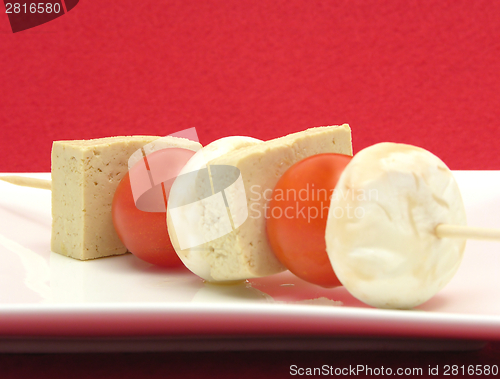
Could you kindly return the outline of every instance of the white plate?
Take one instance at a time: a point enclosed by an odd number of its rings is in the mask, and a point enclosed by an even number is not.
[[[288,348],[429,348],[472,348],[481,346],[481,341],[500,340],[500,243],[469,241],[461,267],[451,282],[431,300],[411,311],[373,309],[357,301],[342,288],[325,289],[305,283],[288,273],[252,280],[238,286],[208,285],[184,269],[175,271],[163,270],[141,261],[130,254],[84,262],[61,256],[50,251],[50,191],[15,186],[0,181],[0,351],[121,350]],[[466,205],[469,225],[500,227],[500,171],[457,171],[456,176]],[[27,176],[50,178],[50,174],[23,174]],[[449,339],[473,342],[448,342]]]

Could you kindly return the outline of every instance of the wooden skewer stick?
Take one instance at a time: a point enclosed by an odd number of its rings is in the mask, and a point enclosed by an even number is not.
[[[500,240],[500,229],[465,226],[457,225],[441,224],[436,227],[435,231],[436,235],[440,238],[460,238],[480,240]]]
[[[0,176],[0,180],[2,180],[16,185],[29,187],[43,189],[51,190],[51,180],[40,179],[13,175],[14,176]]]

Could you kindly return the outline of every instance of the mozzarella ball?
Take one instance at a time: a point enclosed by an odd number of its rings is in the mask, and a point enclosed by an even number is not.
[[[466,225],[466,214],[458,186],[449,168],[437,157],[424,149],[409,145],[392,143],[380,143],[367,148],[355,155],[342,174],[332,196],[325,237],[328,255],[338,278],[350,293],[363,302],[375,307],[405,309],[414,307],[428,300],[449,282],[459,267],[465,247],[466,239],[438,238],[434,231],[438,224]]]
[[[210,161],[232,151],[262,142],[261,140],[244,136],[232,136],[219,139],[209,144],[195,153],[183,168],[175,180],[169,193],[167,211],[167,222],[169,234],[176,253],[187,268],[195,274],[208,281],[216,281],[212,276],[212,270],[208,257],[211,253],[203,241],[207,239],[214,239],[224,234],[224,228],[230,230],[232,225],[224,225],[229,221],[226,207],[224,203],[209,202],[214,188],[218,191],[223,187],[233,182],[236,172],[232,172],[229,168],[225,168],[224,172],[214,174],[214,167],[209,171],[207,167]],[[181,206],[183,211],[177,213],[177,226],[173,219],[172,212]],[[234,194],[234,186],[226,189],[226,194]],[[209,198],[204,203],[200,200]],[[216,176],[217,183],[213,182]]]

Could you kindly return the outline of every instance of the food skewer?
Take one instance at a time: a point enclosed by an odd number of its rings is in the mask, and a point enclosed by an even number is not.
[[[435,233],[438,238],[463,238],[477,240],[500,240],[500,229],[468,226],[444,224],[438,224],[435,229]],[[51,190],[51,180],[40,179],[15,175],[9,176],[1,176],[0,180],[16,185],[41,189]]]
[[[15,175],[9,176],[1,176],[0,179],[1,180],[17,185],[22,186],[34,188],[51,190],[51,180],[40,179]]]
[[[362,209],[363,216],[356,220],[351,220],[348,212],[339,218],[329,216],[326,231],[326,249],[335,272],[346,289],[363,302],[380,308],[411,308],[429,299],[447,283],[458,269],[465,246],[465,239],[500,240],[500,229],[471,227],[466,225],[465,211],[458,187],[450,171],[440,159],[425,150],[408,145],[385,143],[372,146],[357,154],[344,170],[335,189],[348,194],[356,189],[371,195],[370,191],[375,190],[377,199],[360,196],[332,198],[329,214],[334,209]],[[17,185],[52,190],[52,181],[13,175],[0,177],[4,181]]]

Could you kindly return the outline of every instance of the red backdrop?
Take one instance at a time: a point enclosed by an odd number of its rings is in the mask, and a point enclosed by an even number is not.
[[[348,123],[352,126],[355,152],[375,142],[394,141],[415,144],[433,151],[454,169],[500,169],[500,157],[497,153],[500,113],[500,1],[384,1],[240,0],[90,1],[82,0],[70,13],[43,25],[13,35],[2,3],[0,7],[0,171],[49,171],[51,142],[60,139],[81,139],[115,135],[146,134],[164,135],[195,125],[203,144],[227,135],[247,135],[267,139],[314,126]]]

